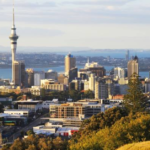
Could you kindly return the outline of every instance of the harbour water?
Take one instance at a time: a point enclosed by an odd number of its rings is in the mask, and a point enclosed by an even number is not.
[[[12,69],[10,68],[6,68],[8,69],[0,69],[0,78],[3,79],[11,79],[12,75]],[[64,71],[64,66],[60,66],[56,67],[52,67],[48,68],[49,67],[45,68],[33,68],[34,71],[44,71],[53,70],[58,72],[59,73],[65,72]],[[138,74],[142,77],[149,77],[149,72],[141,72]],[[114,66],[104,66],[106,70],[106,71],[110,71],[113,67]],[[85,67],[83,66],[79,65],[81,66],[77,66],[78,68],[79,69]]]

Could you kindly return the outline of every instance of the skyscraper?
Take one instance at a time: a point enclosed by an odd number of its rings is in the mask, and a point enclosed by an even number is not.
[[[125,77],[125,69],[119,67],[115,67],[117,68],[114,68],[114,78],[117,78],[115,79],[120,78],[118,79],[123,78]]]
[[[10,34],[9,38],[11,42],[12,57],[12,80],[14,83],[15,77],[14,76],[15,74],[14,71],[15,73],[14,66],[13,64],[16,59],[16,55],[17,43],[18,38],[19,38],[16,33],[15,22],[14,8],[14,4],[13,7],[13,22],[11,30],[11,36]]]
[[[126,61],[128,62],[130,58],[129,54],[129,50],[127,50],[126,55]]]
[[[135,73],[138,75],[139,74],[139,70],[138,57],[136,56],[134,57],[133,58],[133,59],[128,62],[128,78],[129,80],[131,76],[134,72]]]
[[[28,80],[28,87],[30,87],[34,85],[34,73],[33,69],[27,69],[26,71],[28,78],[27,76]]]
[[[76,59],[72,56],[74,55],[68,54],[65,58],[65,74],[68,75],[69,71],[72,69],[76,67]]]
[[[13,69],[14,69],[13,71],[14,75],[13,73],[14,80],[13,78],[14,85],[23,86],[25,85],[25,67],[24,62],[20,61],[14,61],[13,64]]]

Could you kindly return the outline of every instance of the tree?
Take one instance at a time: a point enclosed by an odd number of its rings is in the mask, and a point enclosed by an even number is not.
[[[41,96],[43,99],[46,95],[46,91],[43,87],[41,90]]]
[[[84,92],[84,97],[87,98],[92,98],[90,99],[94,98],[94,93],[90,90],[88,90]]]
[[[28,130],[27,133],[28,136],[34,134],[33,130]]]
[[[142,88],[141,83],[139,79],[139,77],[135,72],[130,78],[128,85],[129,88],[126,95],[124,97],[124,105],[127,110],[132,113],[140,112],[145,111],[147,103],[147,99],[144,95],[142,91]]]
[[[150,115],[148,114],[138,113],[134,115],[132,114],[128,115],[130,116],[123,117],[118,121],[117,121],[110,127],[106,127],[102,129],[95,133],[96,132],[91,133],[90,135],[86,135],[81,139],[76,142],[77,141],[72,141],[72,138],[69,142],[69,149],[72,150],[115,150],[121,146],[130,143],[134,143],[144,141],[149,141],[150,139],[150,129],[149,131],[150,125]]]

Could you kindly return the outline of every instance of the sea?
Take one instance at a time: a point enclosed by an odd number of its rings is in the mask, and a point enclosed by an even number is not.
[[[117,50],[117,52],[113,50],[108,52],[109,51],[87,51],[86,52],[82,51],[71,52],[72,55],[77,56],[83,56],[89,58],[87,57],[101,56],[106,57],[110,56],[112,58],[125,58],[126,54],[126,51],[124,50]],[[34,71],[44,71],[53,70],[58,72],[59,73],[65,72],[64,71],[64,66],[53,66],[55,67],[51,67],[47,68],[49,67],[43,68],[44,67],[38,68],[33,68]],[[136,55],[140,58],[146,58],[150,57],[150,51],[145,51],[140,50],[136,51],[130,51],[130,56],[132,56]],[[12,77],[12,70],[11,68],[8,68],[4,69],[0,69],[0,78],[3,79],[11,79]],[[149,71],[144,71],[146,72],[141,71],[143,72],[139,72],[139,75],[143,78],[149,78]],[[104,66],[104,67],[108,73],[113,67],[114,69],[114,66],[113,66]],[[56,51],[56,54],[60,54],[65,55],[69,53],[67,52],[59,52],[57,53]],[[77,65],[78,69],[83,68],[85,67],[82,65]]]

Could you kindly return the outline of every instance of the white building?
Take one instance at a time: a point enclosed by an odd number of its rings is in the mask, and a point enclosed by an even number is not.
[[[125,76],[125,69],[119,67],[115,67],[117,68],[114,68],[114,78],[117,79],[124,78]]]
[[[14,115],[18,115],[28,117],[30,112],[29,110],[17,109],[7,109],[9,110],[5,110],[4,113],[7,114]]]
[[[146,78],[148,79],[145,79],[145,93],[150,92],[150,79]]]
[[[78,132],[79,128],[80,127],[64,127],[58,123],[59,124],[55,123],[52,123],[48,122],[44,125],[33,127],[33,132],[34,130],[35,134],[41,134],[50,135],[54,134],[56,136],[64,136],[68,137],[66,136],[71,136],[76,132]]]
[[[34,86],[40,86],[41,84],[41,80],[44,79],[45,79],[45,72],[35,72],[34,75]]]
[[[43,101],[42,106],[42,108],[49,109],[50,107],[50,105],[54,104],[58,104],[58,101],[54,102],[55,101]]]
[[[84,80],[83,84],[84,82],[84,88],[85,92],[87,90],[89,90],[89,81],[85,80]]]
[[[91,74],[89,78],[89,90],[93,91],[94,93],[95,91],[95,75],[93,74]]]
[[[29,88],[29,92],[30,91],[32,95],[36,95],[40,96],[41,94],[41,87],[39,86],[31,86],[33,87]]]
[[[55,80],[51,79],[43,79],[42,78],[41,83],[42,88],[44,85],[54,84],[55,82]]]
[[[95,99],[108,99],[109,97],[109,95],[113,95],[114,93],[114,84],[109,84],[98,82],[96,82],[95,85]]]
[[[42,102],[44,101],[38,100],[35,101],[31,99],[28,100],[26,101],[27,100],[22,101],[18,101],[16,102],[18,105],[18,109],[24,109],[22,110],[26,109],[32,112],[35,112],[39,110],[42,110]]]

